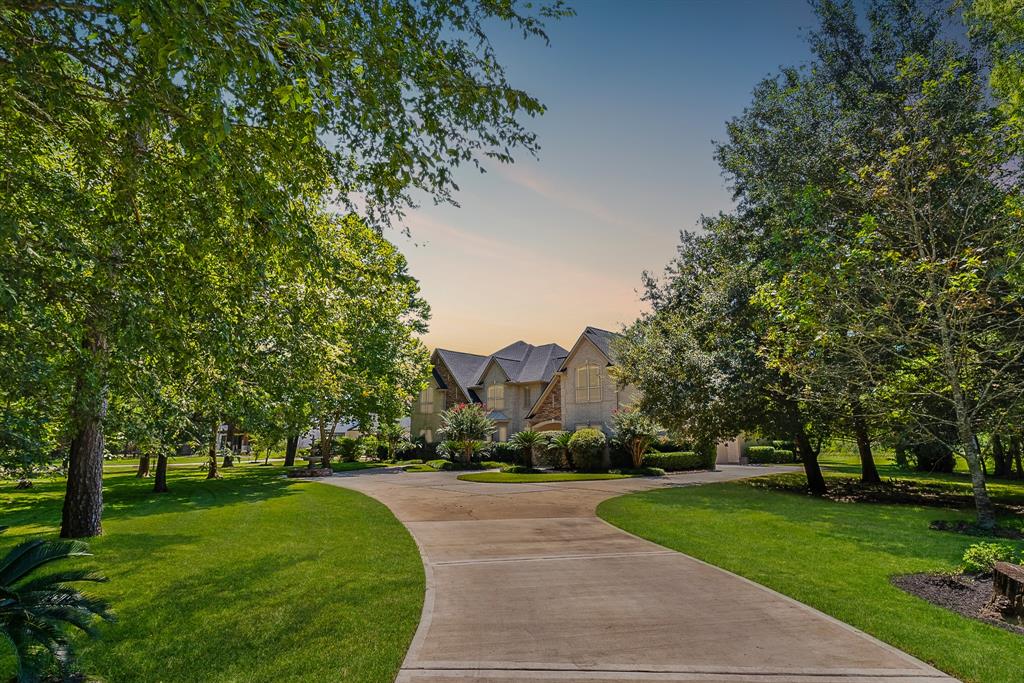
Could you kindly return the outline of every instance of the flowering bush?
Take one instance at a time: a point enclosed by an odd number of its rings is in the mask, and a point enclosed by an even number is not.
[[[660,430],[657,424],[647,416],[635,408],[624,408],[613,411],[612,418],[612,426],[616,433],[616,436],[627,449],[630,454],[634,468],[641,468],[644,456],[650,446],[656,439]]]
[[[479,451],[478,444],[488,438],[494,431],[496,427],[495,422],[487,416],[486,406],[479,404],[459,404],[441,413],[439,435],[444,441],[453,442],[461,444],[462,456],[465,464],[470,464],[474,452]]]

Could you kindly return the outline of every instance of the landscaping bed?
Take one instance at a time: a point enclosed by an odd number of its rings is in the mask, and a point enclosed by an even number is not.
[[[1024,636],[1024,625],[1018,621],[1008,621],[1001,613],[990,606],[993,591],[991,574],[978,574],[918,573],[908,575],[896,576],[891,579],[893,584],[905,592],[923,599],[930,603],[970,618],[994,625],[1020,635]]]
[[[610,473],[549,472],[529,473],[496,472],[481,472],[477,473],[459,475],[458,480],[487,483],[536,483],[566,481],[608,480],[637,477],[642,475],[632,474]]]
[[[865,484],[857,478],[837,476],[828,476],[828,491],[824,497],[830,501],[846,503],[873,503],[911,505],[948,508],[973,508],[974,500],[970,490],[966,485],[945,481],[929,481],[913,478],[890,479],[880,484]],[[748,480],[747,485],[758,488],[791,493],[807,493],[806,480],[803,474],[794,473]],[[1003,500],[995,499],[998,512],[1013,515],[1024,515],[1024,505],[1015,497]]]

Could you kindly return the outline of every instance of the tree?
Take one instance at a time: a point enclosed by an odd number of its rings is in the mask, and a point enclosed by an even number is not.
[[[439,436],[446,442],[452,442],[463,457],[464,464],[470,465],[473,455],[478,449],[477,444],[489,438],[496,428],[495,422],[488,417],[486,410],[481,404],[459,404],[442,412],[440,416],[440,427],[438,431]]]
[[[612,425],[617,437],[629,450],[634,468],[641,468],[643,464],[643,458],[651,444],[657,439],[660,430],[657,424],[649,417],[635,408],[627,407],[613,412],[612,419]]]
[[[636,407],[673,433],[683,434],[698,443],[711,444],[745,433],[787,434],[795,442],[812,493],[822,495],[827,488],[817,460],[821,445],[831,426],[829,418],[803,398],[806,388],[787,373],[769,364],[762,354],[769,328],[762,310],[752,301],[756,291],[771,275],[768,262],[759,255],[758,227],[738,215],[704,219],[704,234],[683,233],[676,257],[666,268],[662,282],[645,273],[645,297],[652,309],[629,327],[615,345],[619,357],[614,371],[620,381],[636,386],[641,393]]]
[[[540,102],[509,84],[484,30],[495,20],[544,39],[544,21],[569,14],[560,3],[520,6],[511,0],[478,4],[469,2],[304,3],[289,7],[239,3],[209,7],[179,5],[127,6],[105,0],[89,4],[19,2],[6,6],[0,30],[0,217],[14,257],[4,268],[5,308],[17,309],[13,330],[2,330],[5,341],[41,320],[40,336],[53,332],[52,342],[32,354],[59,369],[58,392],[32,392],[25,383],[38,373],[27,369],[5,377],[4,396],[51,397],[41,410],[19,409],[20,415],[65,413],[70,438],[69,476],[61,534],[71,537],[101,534],[103,429],[117,368],[150,353],[161,354],[166,337],[186,330],[165,325],[166,319],[201,321],[219,279],[211,265],[276,255],[296,270],[319,246],[289,218],[309,198],[335,197],[351,208],[361,198],[371,221],[383,224],[409,204],[415,190],[442,201],[452,199],[454,166],[490,159],[509,162],[514,149],[534,151],[538,145],[519,119],[543,112]]]
[[[544,439],[543,434],[533,430],[527,429],[516,433],[511,439],[511,443],[520,450],[523,456],[524,466],[528,468],[533,468],[535,461],[535,455],[536,449],[540,446]]]
[[[17,668],[16,679],[19,683],[36,681],[56,671],[62,680],[69,680],[76,667],[76,655],[67,631],[72,627],[93,637],[97,635],[96,622],[100,620],[112,621],[113,616],[106,602],[86,595],[72,585],[78,582],[104,582],[105,578],[91,571],[64,571],[36,577],[41,568],[67,558],[89,556],[88,546],[80,542],[29,540],[14,546],[0,561],[0,636],[12,645]],[[0,527],[1,534],[7,527]]]

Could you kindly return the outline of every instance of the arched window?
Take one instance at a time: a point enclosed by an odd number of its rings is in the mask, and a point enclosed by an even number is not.
[[[601,391],[601,381],[600,368],[596,364],[590,363],[576,369],[576,403],[600,402],[602,400]]]

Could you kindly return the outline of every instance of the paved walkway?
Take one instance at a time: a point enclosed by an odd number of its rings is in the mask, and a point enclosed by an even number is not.
[[[554,681],[573,683],[621,681],[702,681],[724,683],[932,683],[952,680],[917,660],[812,609],[727,572],[623,532],[599,520],[593,512],[599,501],[629,492],[667,486],[721,481],[769,473],[776,469],[733,467],[716,472],[691,473],[664,478],[530,484],[488,484],[457,481],[455,473],[407,473],[394,470],[362,470],[321,481],[363,492],[385,503],[413,534],[426,566],[427,590],[421,623],[397,679],[399,683]]]

